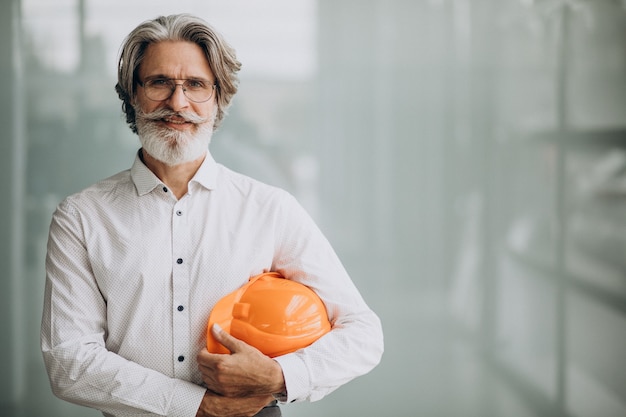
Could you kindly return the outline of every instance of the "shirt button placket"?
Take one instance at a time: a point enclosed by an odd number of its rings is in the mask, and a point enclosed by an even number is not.
[[[185,198],[174,204],[172,215],[172,247],[174,255],[172,277],[172,284],[173,292],[172,296],[173,332],[173,349],[174,377],[183,379],[191,377],[187,359],[191,339],[187,304],[189,299],[189,269],[190,261],[187,257],[189,250],[188,246],[189,236],[189,227],[186,220],[185,211]]]

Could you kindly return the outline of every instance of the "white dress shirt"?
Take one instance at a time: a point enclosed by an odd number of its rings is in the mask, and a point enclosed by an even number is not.
[[[46,263],[46,285],[41,334],[41,347],[53,390],[57,396],[69,401],[101,410],[105,416],[195,416],[205,391],[195,357],[205,344],[206,326],[211,309],[220,298],[246,283],[249,277],[268,271],[276,271],[315,290],[325,303],[332,325],[332,331],[307,348],[276,358],[282,368],[287,388],[287,401],[318,400],[344,383],[371,370],[380,360],[384,346],[380,321],[363,300],[327,240],[294,198],[286,192],[234,172],[217,163],[208,155],[188,187],[188,193],[179,200],[136,156],[133,167],[65,199],[57,208],[51,222]]]

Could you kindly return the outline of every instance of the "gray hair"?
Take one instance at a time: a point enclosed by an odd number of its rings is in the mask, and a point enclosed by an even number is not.
[[[122,109],[126,116],[126,120],[133,132],[137,133],[135,110],[133,106],[133,100],[136,94],[138,70],[143,59],[148,45],[164,41],[188,41],[198,44],[205,53],[211,69],[216,78],[216,88],[217,110],[214,127],[217,128],[226,114],[227,109],[238,88],[238,80],[237,73],[241,67],[241,63],[237,60],[235,50],[224,40],[222,36],[203,20],[195,16],[186,14],[163,16],[142,23],[129,34],[122,45],[118,65],[118,82],[115,87],[119,97],[122,101]]]

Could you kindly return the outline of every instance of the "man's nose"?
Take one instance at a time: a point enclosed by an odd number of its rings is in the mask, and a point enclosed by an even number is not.
[[[172,110],[177,111],[181,109],[185,108],[189,106],[189,101],[184,92],[184,87],[182,83],[178,83],[174,85],[174,89],[171,95],[167,100]],[[180,85],[180,89],[178,88]]]

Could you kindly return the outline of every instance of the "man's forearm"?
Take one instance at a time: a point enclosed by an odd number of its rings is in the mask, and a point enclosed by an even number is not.
[[[270,395],[247,397],[226,397],[215,394],[207,390],[197,411],[196,417],[226,417],[257,414],[260,410],[272,401],[273,397]]]

